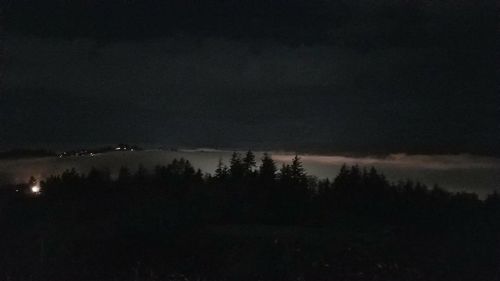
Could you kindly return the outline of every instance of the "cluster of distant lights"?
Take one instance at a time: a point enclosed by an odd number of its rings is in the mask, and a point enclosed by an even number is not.
[[[118,151],[122,150],[126,151],[127,150],[134,151],[134,149],[132,148],[129,149],[120,147],[116,147],[115,150]]]

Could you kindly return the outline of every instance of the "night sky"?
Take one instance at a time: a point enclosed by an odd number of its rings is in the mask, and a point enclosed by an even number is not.
[[[498,87],[497,6],[495,1],[431,0],[400,1],[392,0],[325,1],[303,0],[150,1],[58,0],[8,0],[2,1],[2,39],[0,110],[0,147],[81,145],[125,142],[143,144],[175,146],[296,150],[328,153],[472,153],[500,156],[500,103]]]

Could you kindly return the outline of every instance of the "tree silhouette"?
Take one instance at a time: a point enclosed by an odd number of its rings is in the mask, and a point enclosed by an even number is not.
[[[270,185],[275,183],[276,177],[277,168],[275,162],[268,153],[264,153],[262,158],[261,161],[258,172],[261,183],[265,185]]]
[[[215,179],[219,182],[224,182],[229,176],[229,171],[228,167],[224,164],[221,158],[220,158],[218,162],[217,167],[215,171]]]
[[[229,170],[231,179],[235,182],[239,182],[243,179],[245,172],[245,165],[244,165],[240,154],[236,152],[234,152],[231,157]]]
[[[248,150],[246,153],[244,158],[243,159],[243,164],[245,171],[245,175],[252,175],[254,170],[256,166],[256,163],[255,156],[251,150]]]
[[[31,176],[28,182],[28,184],[30,187],[36,185],[37,183],[37,179],[33,176]]]
[[[305,172],[305,168],[304,170],[303,165],[298,155],[294,155],[296,156],[292,159],[292,163],[290,166],[291,179],[293,183],[293,184],[297,186],[297,188],[307,188],[307,175]]]

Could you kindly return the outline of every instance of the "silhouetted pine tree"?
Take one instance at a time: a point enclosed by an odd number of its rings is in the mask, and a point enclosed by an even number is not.
[[[248,175],[253,175],[255,167],[256,167],[256,162],[254,153],[250,150],[249,149],[246,153],[244,158],[243,159],[243,166],[245,171],[245,175],[250,176]]]
[[[241,158],[240,154],[236,152],[235,151],[232,155],[230,162],[230,168],[229,168],[231,180],[234,182],[241,182],[245,173],[245,167]]]
[[[224,164],[221,158],[220,158],[218,162],[214,177],[215,178],[217,182],[222,182],[226,181],[229,176],[229,171],[228,167]]]
[[[261,164],[259,167],[259,173],[258,171],[260,182],[265,185],[271,185],[275,183],[276,177],[277,168],[275,162],[268,153],[264,153],[264,154],[261,160]]]
[[[298,155],[295,155],[290,166],[290,170],[292,182],[295,187],[299,189],[306,189],[308,181],[306,172],[300,159]]]

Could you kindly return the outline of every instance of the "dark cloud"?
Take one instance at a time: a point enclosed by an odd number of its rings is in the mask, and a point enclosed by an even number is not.
[[[3,91],[0,99],[1,143],[8,145],[21,143],[91,143],[124,141],[199,146],[252,146],[327,151],[386,152],[467,152],[499,155],[498,98],[496,90],[494,15],[487,2],[429,1],[402,2],[396,1],[237,1],[221,1],[216,4],[192,1],[12,1],[5,10]]]
[[[477,44],[477,40],[493,42],[492,34],[495,30],[495,2],[490,0],[475,1],[457,0],[435,1],[422,0],[412,1],[380,0],[343,1],[315,0],[223,0],[213,1],[183,0],[164,1],[156,0],[141,1],[127,0],[76,0],[72,1],[60,0],[8,0],[3,3],[5,14],[5,27],[10,31],[41,36],[71,38],[90,37],[105,41],[114,40],[142,40],[146,38],[168,37],[178,34],[188,34],[199,37],[222,37],[230,39],[272,39],[294,45],[322,43],[349,46],[363,49],[384,46],[454,46],[466,43],[470,45]]]

